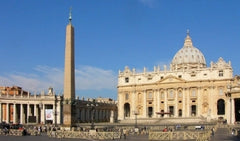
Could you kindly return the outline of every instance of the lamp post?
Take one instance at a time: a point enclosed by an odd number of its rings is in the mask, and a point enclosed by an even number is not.
[[[135,119],[135,128],[137,128],[137,119],[138,111],[134,111]]]
[[[55,105],[54,112],[54,116],[55,120],[54,118],[55,122],[56,123],[54,123],[56,128],[57,124],[57,114],[58,116],[57,111],[57,106],[58,100],[56,96],[55,97],[55,103],[54,107]]]
[[[230,124],[232,124],[232,98],[231,94],[233,94],[231,92],[232,88],[232,84],[230,84],[232,83],[228,84],[227,88],[230,90],[224,95],[227,97],[229,97],[230,103]]]
[[[92,102],[87,104],[87,107],[90,107],[91,111],[91,130],[94,130],[94,119],[95,109],[98,105],[99,104],[95,102],[95,100],[94,98]]]

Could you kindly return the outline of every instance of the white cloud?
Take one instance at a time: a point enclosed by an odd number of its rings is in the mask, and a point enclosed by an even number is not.
[[[76,78],[76,89],[80,90],[91,89],[97,90],[102,89],[115,89],[117,85],[117,77],[112,70],[104,70],[99,68],[88,66],[83,66],[78,69],[76,69],[76,74],[75,72]]]
[[[16,85],[21,87],[25,90],[28,90],[32,92],[38,92],[45,90],[46,92],[49,86],[53,87],[56,93],[62,93],[63,89],[64,73],[63,69],[48,67],[50,66],[37,66],[37,67],[33,69],[37,71],[32,74],[28,74],[19,72],[5,75],[6,76],[0,76],[0,86],[11,86]],[[99,68],[88,66],[79,66],[81,67],[75,69],[75,81],[76,91],[79,90],[95,90],[108,89],[112,90],[116,89],[117,83],[117,77],[114,73],[114,72],[110,70],[106,70]]]
[[[153,8],[156,4],[156,0],[138,0],[146,6],[150,8]]]

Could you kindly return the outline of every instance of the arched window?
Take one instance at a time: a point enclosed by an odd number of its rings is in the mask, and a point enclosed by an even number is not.
[[[224,115],[225,113],[225,101],[223,99],[219,99],[217,102],[217,114],[220,115]]]

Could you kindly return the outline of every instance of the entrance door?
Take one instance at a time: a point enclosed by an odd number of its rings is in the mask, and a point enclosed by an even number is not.
[[[129,103],[125,103],[124,106],[124,115],[125,119],[126,117],[130,117],[130,104]]]
[[[240,98],[236,99],[234,99],[235,103],[235,118],[236,122],[240,122]]]
[[[169,106],[169,108],[170,116],[169,114],[170,117],[174,115],[174,106]]]
[[[182,117],[182,109],[179,109],[178,114],[179,117]]]
[[[152,117],[153,112],[153,108],[152,107],[148,107],[148,116],[151,117]]]
[[[191,116],[196,116],[196,105],[192,105],[191,108]]]
[[[219,99],[221,100],[218,100],[217,105],[217,114],[220,115],[225,115],[225,101],[223,99]]]

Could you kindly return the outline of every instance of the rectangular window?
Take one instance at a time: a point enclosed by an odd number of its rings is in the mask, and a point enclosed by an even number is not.
[[[223,77],[223,70],[220,70],[219,73],[219,77]]]
[[[168,98],[174,98],[174,94],[173,90],[169,90]]]
[[[128,83],[129,82],[129,78],[127,76],[125,79],[125,83]]]
[[[151,91],[148,95],[148,99],[152,99],[152,94]]]
[[[162,91],[161,96],[161,98],[164,98],[164,93]]]
[[[191,74],[191,77],[195,77],[196,75],[195,74]]]
[[[223,89],[221,87],[219,90],[219,95],[223,95]]]
[[[192,90],[192,97],[196,97],[196,90]]]
[[[182,96],[182,92],[181,91],[178,93],[178,97],[181,98]]]

